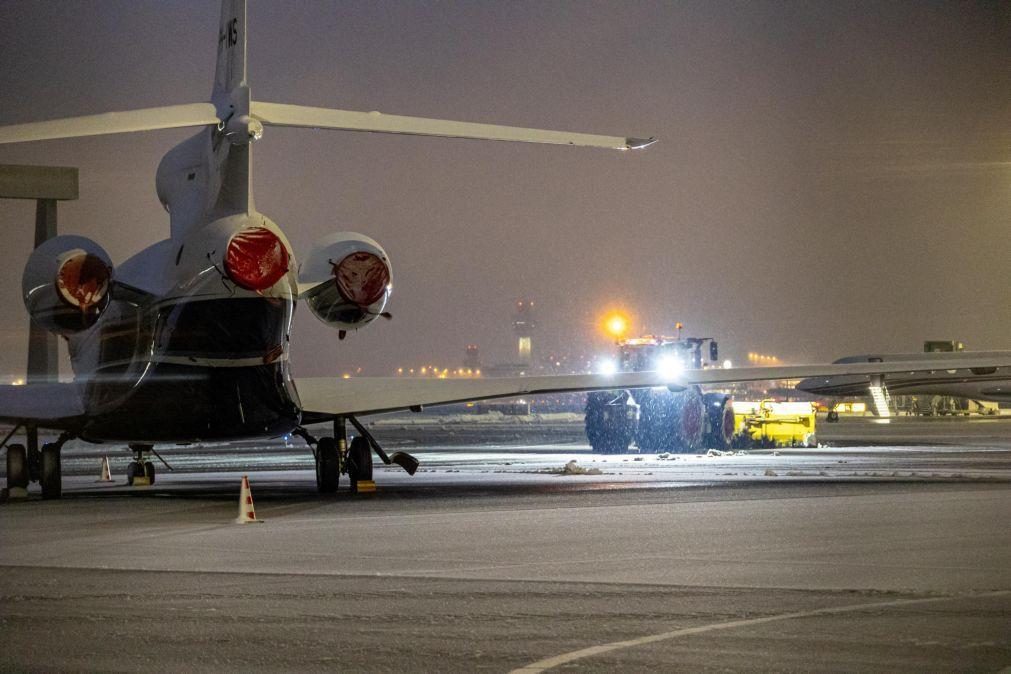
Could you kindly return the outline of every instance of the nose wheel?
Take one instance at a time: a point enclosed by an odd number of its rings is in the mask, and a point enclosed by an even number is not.
[[[156,474],[154,463],[148,459],[150,454],[154,454],[170,471],[174,469],[155,451],[152,445],[144,444],[130,444],[130,449],[134,454],[134,460],[129,463],[127,469],[127,485],[132,486],[149,486],[155,484]]]

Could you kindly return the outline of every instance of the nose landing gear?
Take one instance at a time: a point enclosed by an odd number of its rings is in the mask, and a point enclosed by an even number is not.
[[[127,484],[131,486],[147,486],[154,485],[156,476],[154,464],[149,459],[149,454],[154,454],[171,472],[172,468],[154,449],[152,444],[129,444],[130,449],[134,454],[134,460],[128,464],[127,473]]]

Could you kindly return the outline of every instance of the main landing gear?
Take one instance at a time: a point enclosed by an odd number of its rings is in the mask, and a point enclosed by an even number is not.
[[[317,489],[322,494],[336,493],[341,474],[347,474],[352,494],[367,487],[373,487],[373,451],[386,465],[397,464],[412,476],[416,471],[420,462],[405,452],[395,452],[388,456],[369,431],[353,416],[337,416],[334,420],[334,434],[317,439],[300,426],[293,432],[304,439],[313,451],[315,461]],[[348,421],[360,433],[348,443],[346,427]]]
[[[27,496],[26,490],[30,482],[39,482],[43,499],[59,499],[62,495],[61,451],[64,444],[73,437],[67,433],[62,434],[55,442],[42,444],[41,451],[38,447],[36,431],[28,428],[29,446],[17,443],[8,445],[6,458],[7,484],[9,491],[22,490],[22,496]]]

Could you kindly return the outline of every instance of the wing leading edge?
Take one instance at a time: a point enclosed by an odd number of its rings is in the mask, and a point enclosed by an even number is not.
[[[939,370],[967,370],[974,368],[1011,367],[1011,355],[1006,356],[952,361],[909,361],[898,363],[856,363],[697,370],[684,372],[673,378],[666,378],[656,372],[522,377],[507,378],[459,379],[364,378],[354,379],[318,378],[296,379],[296,385],[306,418],[325,419],[340,415],[361,415],[409,409],[413,407],[456,403],[527,395],[666,386],[677,388],[695,384],[701,385],[845,375],[881,375]]]
[[[74,426],[76,422],[84,417],[85,411],[78,385],[74,383],[53,383],[47,384],[12,385],[0,385],[0,421],[11,423],[25,423],[53,429],[66,429]]]

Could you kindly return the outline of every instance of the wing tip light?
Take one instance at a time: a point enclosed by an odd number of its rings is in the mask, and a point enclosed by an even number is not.
[[[650,137],[645,139],[641,138],[625,138],[625,149],[632,150],[644,149],[656,143],[658,139],[655,137]]]

